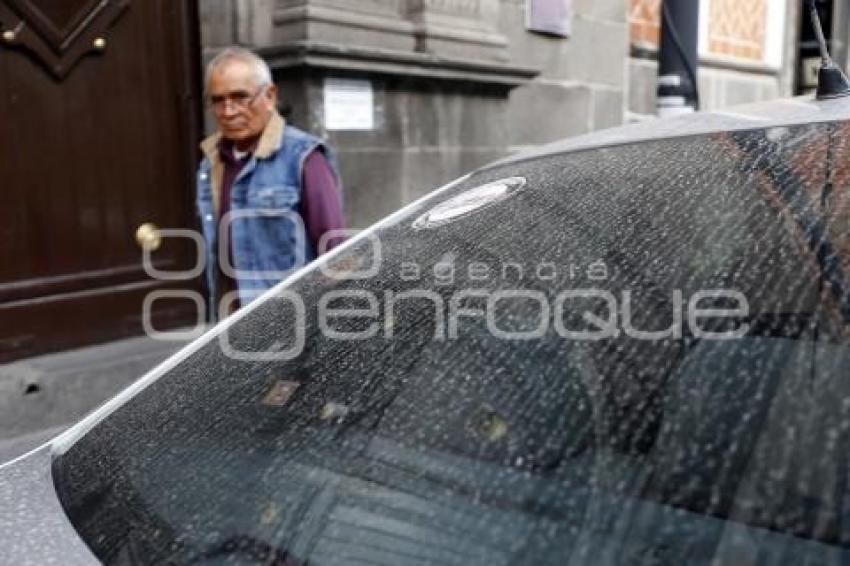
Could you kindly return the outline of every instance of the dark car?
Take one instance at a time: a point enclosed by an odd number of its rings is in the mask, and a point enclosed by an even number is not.
[[[412,204],[302,270],[228,319],[59,438],[0,468],[0,555],[5,563],[22,564],[348,564],[832,564],[850,564],[850,100],[796,99],[621,128],[556,144],[482,168]]]

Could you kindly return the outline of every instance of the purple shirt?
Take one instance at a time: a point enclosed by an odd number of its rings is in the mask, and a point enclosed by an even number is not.
[[[323,152],[313,150],[305,161],[302,176],[302,186],[300,212],[308,238],[317,256],[334,248],[346,239],[342,236],[330,238],[325,244],[324,249],[320,250],[319,245],[322,235],[331,230],[340,230],[345,228],[340,191],[336,178]],[[251,155],[247,155],[240,160],[236,160],[232,152],[232,144],[223,141],[219,147],[219,152],[224,165],[224,171],[221,190],[221,216],[230,210],[231,201],[230,196],[233,184],[240,171],[250,159]]]
[[[224,168],[221,187],[220,210],[221,218],[231,210],[231,193],[234,182],[244,166],[250,159],[250,154],[244,156],[240,159],[236,159],[232,151],[232,144],[223,140],[219,144],[219,152]],[[219,283],[221,290],[221,296],[238,290],[236,280],[224,273],[222,269],[222,263],[219,259]],[[233,267],[232,236],[228,240],[228,261]],[[238,299],[235,299],[231,308],[235,310],[239,305]]]
[[[224,165],[224,169],[221,189],[220,216],[223,216],[229,212],[231,207],[231,191],[235,180],[244,166],[250,160],[251,154],[248,154],[237,160],[233,153],[232,144],[223,141],[219,146],[220,157]]]
[[[340,230],[345,228],[342,210],[340,189],[335,176],[329,165],[324,153],[320,151],[314,151],[306,158],[302,176],[301,215],[304,222],[307,235],[317,256],[334,248],[346,239],[341,236],[331,238],[324,244],[324,249],[320,250],[319,243],[322,235],[331,230]]]

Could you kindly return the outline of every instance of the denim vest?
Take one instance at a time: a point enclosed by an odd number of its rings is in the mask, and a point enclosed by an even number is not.
[[[230,231],[233,267],[230,273],[237,282],[239,299],[243,306],[316,257],[300,215],[301,183],[305,160],[313,150],[320,148],[324,153],[338,181],[339,176],[334,157],[320,139],[284,123],[276,114],[272,122],[274,129],[267,127],[254,154],[235,179],[231,190]],[[225,230],[219,221],[217,204],[213,189],[214,170],[210,152],[218,138],[214,136],[204,143],[207,154],[198,171],[197,204],[206,246],[206,275],[209,292],[210,321],[218,319],[218,262],[223,258],[222,267],[227,267],[226,249],[219,250]]]

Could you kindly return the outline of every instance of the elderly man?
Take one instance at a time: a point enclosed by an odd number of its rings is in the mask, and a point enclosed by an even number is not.
[[[320,140],[287,124],[276,110],[277,91],[266,63],[252,52],[241,48],[227,48],[209,63],[206,75],[207,97],[219,130],[200,145],[205,155],[198,172],[197,202],[207,248],[207,278],[210,294],[211,312],[215,313],[218,302],[226,314],[278,282],[292,270],[308,262],[340,240],[336,238],[322,241],[328,231],[343,229],[339,176],[329,148]]]

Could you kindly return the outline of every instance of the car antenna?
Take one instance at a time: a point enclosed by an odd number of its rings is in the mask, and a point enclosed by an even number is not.
[[[823,100],[839,98],[850,96],[850,80],[835,63],[830,55],[817,9],[815,0],[808,0],[812,23],[819,46],[822,62],[818,74],[818,83],[816,95],[818,100]]]

